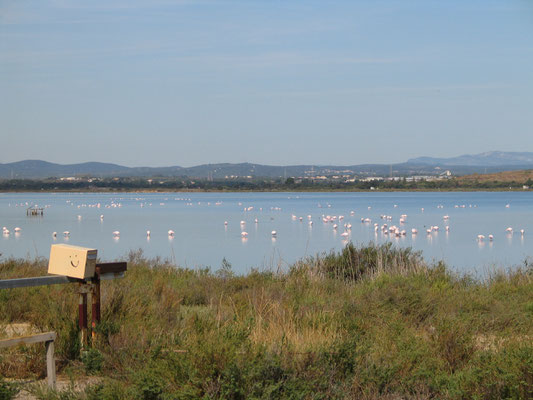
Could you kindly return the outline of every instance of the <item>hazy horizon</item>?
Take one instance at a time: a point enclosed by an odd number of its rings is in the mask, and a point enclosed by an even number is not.
[[[308,2],[235,0],[175,0],[92,2],[54,0],[21,2],[10,0],[0,3],[0,118],[2,122],[2,149],[0,163],[34,159],[63,164],[97,161],[133,167],[190,166],[212,163],[251,163],[271,165],[343,165],[400,163],[415,157],[449,157],[493,151],[533,151],[533,4],[522,0],[452,1],[405,0]]]

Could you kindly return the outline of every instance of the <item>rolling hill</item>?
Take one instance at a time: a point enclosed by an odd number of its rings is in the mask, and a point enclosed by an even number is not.
[[[220,179],[250,177],[278,178],[316,176],[355,175],[359,177],[378,176],[388,176],[435,175],[449,169],[454,175],[463,175],[479,173],[495,173],[529,168],[533,169],[533,153],[489,152],[475,155],[466,155],[450,158],[440,158],[422,157],[411,159],[404,163],[391,164],[363,164],[346,166],[336,165],[299,165],[277,166],[248,163],[230,163],[204,164],[191,167],[172,166],[166,167],[128,167],[110,163],[92,162],[77,164],[59,164],[38,160],[29,160],[0,164],[0,179],[31,179],[60,178],[74,176],[99,177],[175,177]]]
[[[443,158],[421,157],[410,159],[407,162],[411,164],[421,164],[447,166],[475,166],[479,167],[512,166],[533,166],[533,152],[510,152],[493,151],[472,155],[462,155],[457,157]]]

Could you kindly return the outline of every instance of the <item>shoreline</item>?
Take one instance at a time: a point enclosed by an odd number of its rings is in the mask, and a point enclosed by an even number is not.
[[[381,189],[377,190],[355,189],[351,190],[341,189],[329,189],[327,190],[305,189],[253,190],[228,190],[206,189],[187,189],[165,190],[123,189],[125,190],[65,190],[1,190],[0,194],[19,193],[113,193],[386,193],[403,192],[432,193],[437,192],[448,193],[446,192],[455,193],[492,192],[533,192],[533,189],[527,189],[515,188],[511,189],[491,188],[460,188],[432,189],[422,188],[420,189]]]

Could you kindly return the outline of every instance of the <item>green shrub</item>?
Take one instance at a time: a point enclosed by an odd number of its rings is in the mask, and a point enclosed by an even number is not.
[[[19,386],[17,384],[5,381],[1,376],[0,378],[0,400],[10,400],[14,398],[18,393],[20,390]]]
[[[371,243],[367,246],[356,247],[352,242],[344,247],[340,253],[332,252],[322,257],[318,257],[314,259],[307,260],[307,264],[315,265],[317,272],[333,279],[341,279],[354,282],[366,277],[374,275],[381,272],[390,273],[409,273],[419,271],[425,268],[420,252],[415,252],[410,248],[399,248],[393,247],[392,243],[389,242],[379,245]]]
[[[102,383],[86,387],[84,395],[86,400],[131,400],[132,394],[124,385],[114,380],[109,380]]]
[[[103,356],[100,351],[93,348],[83,351],[81,356],[81,360],[85,367],[87,374],[94,374],[100,372],[102,368],[104,361]]]
[[[166,383],[160,371],[154,368],[148,367],[136,373],[134,377],[134,385],[136,398],[140,400],[161,400],[166,386]]]

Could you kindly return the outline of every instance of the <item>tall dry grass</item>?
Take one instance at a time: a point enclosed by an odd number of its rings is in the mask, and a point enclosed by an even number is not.
[[[526,264],[521,269],[492,276],[483,281],[451,273],[444,265],[427,265],[418,253],[389,246],[350,246],[341,252],[328,254],[299,262],[286,272],[252,271],[245,275],[235,275],[226,262],[219,271],[181,269],[162,259],[147,260],[138,252],[130,254],[126,279],[102,283],[102,324],[97,328],[101,338],[91,351],[80,357],[76,317],[77,301],[74,288],[69,285],[0,292],[0,324],[25,322],[44,330],[56,330],[61,338],[57,348],[59,371],[75,378],[88,374],[100,375],[102,383],[75,396],[88,399],[131,399],[208,398],[224,399],[265,398],[315,399],[320,398],[434,398],[453,399],[530,398],[533,392],[533,349],[531,340],[533,329],[533,269]],[[38,361],[43,353],[25,349],[14,349],[17,359],[4,352],[0,352],[0,375],[19,378],[40,377],[44,368]],[[44,262],[9,260],[0,264],[0,278],[43,273]]]

